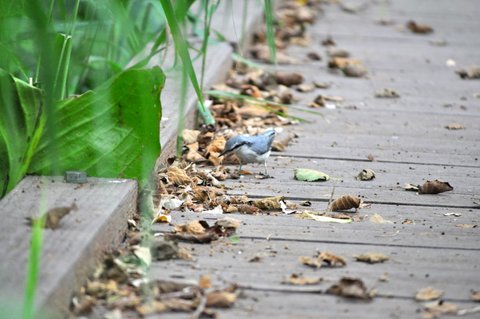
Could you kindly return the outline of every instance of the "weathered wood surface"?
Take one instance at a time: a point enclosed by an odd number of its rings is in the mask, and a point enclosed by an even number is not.
[[[325,12],[310,30],[312,44],[309,48],[291,47],[288,53],[302,61],[297,65],[279,66],[278,69],[303,73],[307,81],[332,82],[331,88],[307,93],[295,93],[298,105],[305,105],[320,93],[345,98],[332,109],[319,109],[324,116],[318,117],[299,112],[294,114],[307,117],[314,122],[286,128],[300,137],[282,153],[275,153],[269,161],[269,170],[274,179],[258,180],[253,176],[227,182],[230,194],[247,194],[253,198],[282,195],[297,202],[310,199],[312,212],[324,210],[335,183],[335,197],[346,194],[360,195],[373,205],[357,212],[355,222],[348,224],[329,224],[282,215],[233,215],[244,222],[237,231],[240,237],[238,244],[227,239],[208,245],[181,244],[191,249],[195,261],[170,261],[154,263],[151,273],[153,278],[196,282],[201,275],[210,274],[217,285],[236,283],[243,287],[243,295],[231,310],[220,311],[221,318],[418,318],[423,304],[414,300],[415,291],[429,285],[445,291],[444,299],[456,303],[461,309],[479,305],[470,301],[470,289],[480,289],[480,236],[479,229],[480,151],[479,90],[478,81],[461,80],[454,70],[479,62],[480,42],[474,35],[480,24],[477,18],[480,8],[475,1],[462,0],[453,5],[447,0],[368,2],[368,9],[352,14],[344,12],[335,4],[325,5]],[[306,54],[313,49],[326,57],[325,50],[319,43],[328,36],[332,36],[339,46],[350,51],[354,57],[364,61],[369,71],[367,78],[355,79],[328,72],[324,62],[306,61]],[[370,303],[358,302],[320,293],[342,276],[360,277],[369,288],[375,288],[379,295]],[[314,270],[299,264],[298,256],[312,256],[317,250],[332,252],[347,258],[346,268]],[[422,184],[425,180],[438,179],[452,183],[454,191],[436,195],[420,195],[402,190],[403,183]],[[316,168],[340,180],[323,183],[301,183],[293,179],[293,169],[299,167]],[[309,276],[321,276],[325,281],[314,287],[296,287],[281,284],[285,276],[300,272]],[[369,265],[354,261],[354,256],[367,251],[383,252],[392,258],[383,264]],[[432,25],[436,31],[431,35],[423,36],[408,33],[403,27],[409,19]],[[205,219],[212,223],[219,216],[173,213],[173,223],[194,219]],[[363,167],[376,170],[377,178],[369,182],[356,181],[354,177]],[[398,99],[377,99],[374,92],[384,88],[393,88],[402,96]],[[444,127],[454,121],[466,126],[466,130],[450,131]],[[374,20],[392,18],[398,25],[381,27]],[[380,225],[369,221],[373,214],[380,214],[387,222]],[[163,314],[152,318],[185,318],[183,314]],[[432,45],[429,41],[445,39],[448,44],[443,47]],[[165,225],[155,225],[154,230],[162,233],[171,229]],[[457,62],[456,68],[445,66],[447,58]],[[261,171],[262,167],[249,165],[244,167],[254,172]],[[474,228],[461,228],[460,224],[478,225]],[[378,281],[387,272],[388,282]],[[248,262],[258,254],[260,262]],[[367,159],[369,153],[375,157],[374,163]],[[464,317],[476,318],[478,313]]]
[[[26,217],[34,217],[55,207],[69,206],[75,202],[78,209],[71,212],[61,220],[60,227],[54,230],[46,229],[44,233],[36,302],[36,308],[53,309],[67,313],[72,293],[82,285],[87,275],[93,271],[94,267],[102,258],[106,250],[113,248],[120,243],[127,228],[127,220],[136,212],[137,185],[135,181],[129,180],[89,178],[87,184],[66,184],[61,177],[37,177],[31,176],[26,178],[0,202],[0,218],[2,222],[0,226],[0,258],[2,262],[0,266],[0,300],[21,305],[23,298],[28,262],[31,233],[31,228],[26,222]]]

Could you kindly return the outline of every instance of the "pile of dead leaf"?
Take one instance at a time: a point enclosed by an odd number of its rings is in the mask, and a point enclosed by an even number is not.
[[[103,265],[72,300],[71,310],[74,315],[83,316],[91,314],[94,310],[96,314],[106,318],[114,314],[119,318],[147,316],[148,315],[169,312],[183,312],[192,313],[192,317],[198,318],[203,317],[215,317],[214,308],[229,308],[234,304],[239,294],[236,285],[231,285],[220,288],[213,288],[209,276],[201,276],[198,283],[187,283],[159,280],[149,281],[143,274],[141,268],[133,266],[126,256],[122,258],[107,259]]]
[[[316,18],[317,14],[321,9],[319,7],[320,3],[316,1],[307,1],[303,2],[297,1],[285,1],[280,4],[275,13],[275,19],[282,28],[276,28],[275,41],[277,52],[277,63],[282,64],[290,64],[299,62],[285,53],[285,49],[290,45],[307,46],[312,42],[306,32],[307,26],[313,24]],[[267,43],[266,28],[254,34],[254,45],[250,50],[250,54],[253,58],[269,63],[271,62],[270,52]]]

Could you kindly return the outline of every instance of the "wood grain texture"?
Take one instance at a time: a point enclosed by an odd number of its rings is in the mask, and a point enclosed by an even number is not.
[[[127,219],[136,212],[137,185],[135,181],[129,180],[89,178],[87,184],[66,184],[61,177],[42,177],[28,176],[0,202],[0,218],[2,222],[0,228],[0,257],[2,261],[0,268],[0,293],[4,299],[21,303],[27,270],[31,229],[26,222],[26,217],[34,217],[54,207],[69,206],[74,202],[78,209],[65,216],[61,221],[58,230],[45,229],[36,302],[36,308],[51,309],[66,313],[74,290],[79,288],[106,251],[118,245],[127,227]]]

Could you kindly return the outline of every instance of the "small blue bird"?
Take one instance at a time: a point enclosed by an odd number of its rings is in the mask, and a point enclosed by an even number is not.
[[[275,129],[269,129],[261,134],[253,136],[247,135],[238,135],[231,138],[226,142],[225,149],[219,156],[223,156],[229,153],[234,152],[240,160],[240,172],[243,163],[263,163],[265,168],[265,175],[267,175],[267,166],[266,161],[270,155],[272,143],[276,134]]]

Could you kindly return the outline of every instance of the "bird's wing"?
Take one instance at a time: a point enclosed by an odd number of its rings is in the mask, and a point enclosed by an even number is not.
[[[252,143],[249,136],[242,135],[238,135],[238,136],[233,137],[227,141],[224,151],[218,156],[222,156],[235,150],[244,145],[249,145]]]

